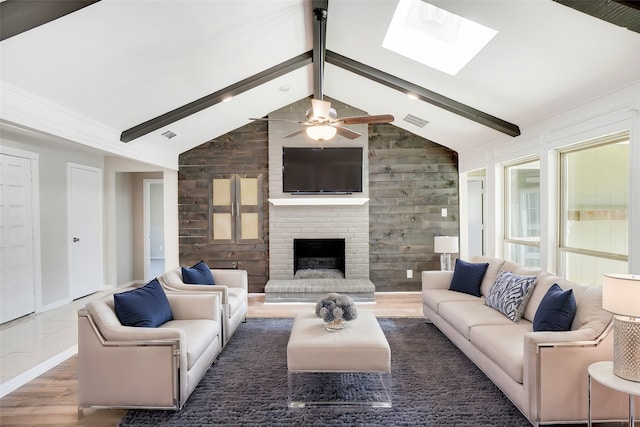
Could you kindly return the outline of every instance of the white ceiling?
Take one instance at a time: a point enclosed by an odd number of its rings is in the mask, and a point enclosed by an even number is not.
[[[69,15],[0,42],[1,81],[111,128],[119,135],[123,131],[313,49],[311,3],[300,0],[236,0],[230,1],[104,0]],[[525,128],[534,123],[640,80],[640,35],[548,0],[483,0],[431,1],[435,5],[499,31],[487,47],[455,76],[436,71],[380,47],[397,2],[393,0],[329,0],[326,45],[327,49]],[[324,94],[373,114],[394,114],[396,125],[458,151],[504,136],[497,131],[405,95],[327,63],[325,70]],[[218,104],[129,143],[151,143],[178,154],[249,122],[248,117],[260,117],[314,93],[311,64],[235,97],[231,102]],[[408,113],[426,119],[430,123],[421,129],[401,120]],[[168,128],[179,135],[169,141],[159,135]],[[114,138],[111,144],[125,144]]]

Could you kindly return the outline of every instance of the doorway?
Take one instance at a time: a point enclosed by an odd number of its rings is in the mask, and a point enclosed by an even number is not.
[[[484,224],[485,194],[484,190],[485,182],[484,170],[469,174],[467,183],[468,201],[468,256],[471,257],[485,254],[485,229]]]
[[[36,285],[40,274],[39,265],[39,215],[38,202],[39,198],[38,181],[38,163],[37,154],[8,149],[3,146],[0,158],[0,324],[36,312]]]
[[[144,244],[144,276],[147,281],[161,275],[165,272],[164,228],[164,210],[163,181],[160,179],[143,179],[144,187],[143,193],[144,201],[144,231],[145,235]]]
[[[70,296],[74,300],[96,292],[103,287],[103,267],[102,244],[103,240],[102,199],[102,169],[77,164],[67,163],[68,228],[68,239]]]

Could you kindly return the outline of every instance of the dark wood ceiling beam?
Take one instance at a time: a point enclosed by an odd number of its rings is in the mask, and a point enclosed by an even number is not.
[[[291,59],[215,92],[206,96],[133,127],[122,132],[120,139],[123,142],[128,142],[159,129],[170,124],[224,101],[226,98],[236,96],[288,73],[312,63],[312,51],[308,51]]]
[[[0,3],[0,40],[4,40],[59,18],[95,3],[100,0],[59,0],[55,1],[49,0],[7,0]]]
[[[640,34],[640,1],[636,0],[603,0],[595,1],[573,0],[553,0],[558,3],[594,17],[635,32]]]
[[[521,134],[519,127],[516,125],[481,111],[402,79],[348,58],[331,51],[327,50],[325,58],[327,62],[366,78],[406,94],[413,94],[423,101],[456,114],[513,137],[517,136]]]
[[[323,98],[324,70],[324,58],[326,47],[326,30],[328,10],[328,0],[312,0],[313,30],[313,64],[314,86],[314,98],[322,100]]]

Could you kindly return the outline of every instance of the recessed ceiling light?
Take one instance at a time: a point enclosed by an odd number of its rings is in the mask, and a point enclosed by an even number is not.
[[[234,97],[230,95],[225,97],[222,100],[222,102],[228,102],[232,100],[233,98]]]
[[[408,98],[409,98],[413,100],[418,100],[419,98],[416,94],[410,93],[407,94]]]
[[[489,28],[420,0],[400,0],[382,45],[385,48],[423,64],[452,75],[457,74],[498,32]]]
[[[291,87],[291,84],[287,84],[289,83],[281,85],[278,89],[281,90],[279,91],[285,92],[289,91]]]

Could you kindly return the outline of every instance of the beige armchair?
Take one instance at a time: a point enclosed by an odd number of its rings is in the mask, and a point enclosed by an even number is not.
[[[79,385],[78,396],[80,413],[86,407],[153,408],[179,410],[183,405],[222,349],[219,295],[214,293],[202,294],[167,294],[174,320],[169,321],[156,328],[122,326],[116,314],[113,296],[88,303],[85,308],[78,312],[78,367]]]
[[[248,276],[246,270],[226,269],[210,269],[215,280],[216,285],[199,285],[185,284],[182,277],[182,272],[180,266],[158,277],[158,281],[168,293],[175,292],[196,292],[215,293],[220,295],[222,307],[222,318],[223,348],[229,340],[240,324],[246,320],[248,305]]]

